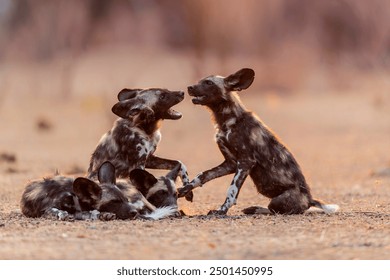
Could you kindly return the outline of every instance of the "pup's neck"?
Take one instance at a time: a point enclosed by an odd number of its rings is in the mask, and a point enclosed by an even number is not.
[[[159,129],[161,125],[161,119],[158,119],[158,120],[147,122],[142,122],[138,124],[136,124],[136,126],[143,130],[146,134],[151,135]]]
[[[208,106],[212,113],[215,121],[218,126],[223,126],[226,121],[232,118],[239,118],[247,111],[243,104],[242,103],[239,97],[235,92],[231,92],[230,94],[229,92],[229,98],[222,101],[216,104],[215,104]]]
[[[125,126],[132,127],[136,127],[144,132],[148,135],[152,135],[154,133],[158,130],[159,130],[161,123],[162,120],[161,119],[153,121],[146,122],[146,121],[135,122],[134,120],[120,118],[120,119],[117,120],[118,124],[116,125],[124,124]]]

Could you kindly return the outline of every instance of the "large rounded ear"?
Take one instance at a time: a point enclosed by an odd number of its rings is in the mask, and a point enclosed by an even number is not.
[[[78,177],[73,183],[73,190],[76,195],[79,199],[82,202],[92,207],[101,199],[102,194],[102,190],[100,186],[94,182],[88,179],[83,177]]]
[[[112,108],[112,112],[118,116],[125,119],[129,119],[131,117],[137,121],[148,121],[146,122],[154,121],[155,117],[154,111],[149,107],[144,105],[135,105],[133,101],[131,100],[124,100],[126,101],[121,101],[115,104]]]
[[[117,95],[119,101],[122,101],[133,98],[140,92],[143,90],[141,89],[130,89],[124,88],[118,93],[118,97]]]
[[[254,80],[255,74],[254,70],[248,68],[244,68],[225,78],[224,81],[225,88],[230,91],[240,91],[244,89],[246,89],[251,85]]]
[[[130,172],[130,179],[132,183],[137,189],[139,191],[145,196],[147,196],[147,194],[150,188],[154,186],[158,181],[152,174],[142,169],[135,169]]]
[[[121,101],[115,104],[112,108],[112,112],[118,116],[125,119],[130,117],[132,113],[131,111],[135,106],[135,102],[132,100],[124,100],[126,101]]]
[[[98,171],[98,179],[100,183],[104,183],[115,184],[116,182],[115,167],[111,162],[107,161],[106,160],[100,167]]]

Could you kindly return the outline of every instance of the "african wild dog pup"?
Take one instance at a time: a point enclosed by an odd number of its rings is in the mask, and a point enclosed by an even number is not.
[[[164,176],[157,178],[145,170],[141,169],[135,169],[130,172],[130,178],[131,182],[139,193],[137,197],[141,196],[142,200],[138,197],[138,201],[143,201],[144,204],[138,202],[141,206],[140,213],[153,217],[154,216],[147,213],[151,211],[157,212],[155,208],[159,209],[158,212],[162,212],[165,208],[170,214],[170,216],[179,216],[177,201],[177,192],[175,182],[182,166],[179,162],[175,168],[170,171]],[[128,184],[122,185],[123,180],[119,180],[117,184],[120,189],[124,192],[127,197],[132,198],[131,201],[135,205],[137,202],[134,198],[133,191],[134,193],[134,188],[129,188]],[[145,213],[145,209],[143,205],[147,206],[147,212]],[[176,210],[175,213],[171,211]],[[159,213],[156,213],[155,216]]]
[[[104,162],[98,170],[98,183],[84,177],[74,178],[62,176],[56,176],[52,178],[35,181],[31,183],[26,187],[21,200],[21,205],[22,213],[29,217],[52,217],[60,220],[91,219],[111,220],[116,218],[119,219],[133,219],[138,217],[148,219],[158,219],[177,214],[176,190],[174,182],[176,178],[179,168],[177,167],[166,176],[159,179],[154,178],[151,174],[143,170],[137,169],[133,170],[131,174],[131,180],[135,183],[136,187],[126,180],[122,180],[116,181],[115,170],[114,166],[109,162]],[[148,191],[154,188],[166,191],[163,193],[159,192],[159,204],[151,204],[137,188],[138,185],[146,195],[152,198],[153,194],[149,195]]]
[[[199,174],[189,183],[179,190],[179,197],[215,178],[234,173],[234,177],[228,191],[226,199],[219,209],[210,211],[209,214],[226,214],[229,208],[235,204],[241,187],[248,175],[251,177],[257,188],[258,192],[271,199],[267,209],[259,207],[251,207],[243,210],[245,214],[258,213],[300,214],[312,206],[323,209],[327,213],[333,213],[338,209],[338,205],[327,205],[312,198],[309,187],[297,162],[290,151],[282,144],[274,133],[253,113],[245,109],[236,92],[246,89],[252,84],[255,74],[253,70],[245,68],[227,77],[211,76],[202,79],[198,84],[188,87],[188,92],[194,104],[204,105],[210,109],[216,122],[216,134],[215,138],[221,152],[226,160],[218,166]]]
[[[112,112],[120,117],[115,123],[112,129],[102,137],[91,157],[88,173],[88,178],[94,178],[101,163],[108,160],[112,162],[116,169],[118,178],[128,178],[130,171],[136,168],[169,169],[173,169],[177,164],[181,165],[179,174],[184,184],[188,183],[188,176],[186,166],[179,161],[160,158],[154,155],[156,149],[161,137],[159,128],[162,120],[167,119],[176,120],[182,118],[182,114],[170,108],[180,102],[184,99],[184,91],[170,91],[165,89],[153,88],[149,89],[124,89],[118,93],[118,99],[120,101],[113,106]]]

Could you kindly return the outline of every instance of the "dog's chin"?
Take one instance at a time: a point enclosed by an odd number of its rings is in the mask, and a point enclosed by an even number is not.
[[[204,103],[204,96],[194,96],[196,97],[192,98],[192,103],[196,105],[203,105]]]
[[[164,114],[163,119],[167,119],[176,120],[180,119],[182,116],[183,115],[179,112],[172,109],[170,109]]]

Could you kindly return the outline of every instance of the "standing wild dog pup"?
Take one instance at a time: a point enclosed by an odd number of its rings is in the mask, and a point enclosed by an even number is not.
[[[309,188],[298,164],[292,154],[255,114],[245,109],[236,92],[246,89],[252,84],[255,74],[253,70],[244,68],[227,77],[211,76],[202,79],[198,84],[188,87],[188,92],[194,104],[204,105],[210,109],[216,122],[216,134],[215,138],[221,152],[226,160],[218,166],[199,174],[188,184],[179,190],[179,197],[183,196],[193,189],[211,180],[228,174],[235,173],[233,180],[228,190],[226,200],[218,210],[212,210],[208,214],[226,214],[229,208],[235,204],[241,187],[248,175],[251,177],[257,188],[258,192],[271,199],[267,209],[259,207],[251,207],[243,210],[245,214],[261,213],[300,214],[312,206],[323,209],[327,213],[333,213],[338,209],[338,205],[326,205],[319,201],[312,198]]]
[[[109,162],[104,162],[98,171],[98,183],[83,177],[73,178],[62,176],[56,176],[52,178],[40,180],[30,183],[26,188],[22,196],[21,203],[22,213],[29,217],[53,217],[60,220],[72,220],[77,219],[81,220],[90,219],[112,220],[113,219],[133,219],[137,217],[148,219],[158,219],[177,214],[176,191],[174,180],[175,180],[179,169],[178,167],[173,170],[165,177],[157,179],[144,170],[136,169],[131,172],[131,180],[144,191],[148,194],[149,189],[157,188],[166,192],[160,192],[160,203],[151,204],[135,186],[131,185],[129,181],[123,180],[116,181],[114,166]]]
[[[180,164],[180,169],[179,174],[184,184],[188,183],[188,176],[186,166],[179,161],[160,158],[154,155],[154,153],[161,138],[161,134],[159,128],[162,120],[167,119],[176,120],[182,118],[182,114],[170,108],[180,102],[184,99],[184,91],[171,91],[164,89],[152,88],[150,89],[124,89],[118,93],[118,99],[120,101],[113,106],[112,112],[120,117],[115,123],[112,129],[104,135],[101,139],[92,155],[88,172],[88,177],[92,178],[96,177],[98,167],[105,161],[110,161],[115,167],[117,172],[116,175],[121,178],[128,178],[131,171],[136,168],[168,169],[170,170]]]

